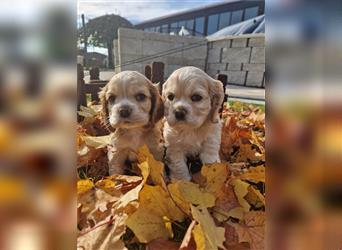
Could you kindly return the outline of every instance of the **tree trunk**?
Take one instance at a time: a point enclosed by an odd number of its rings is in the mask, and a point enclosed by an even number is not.
[[[108,68],[113,69],[114,69],[114,65],[113,58],[114,60],[113,51],[113,42],[109,42],[107,43],[108,55]]]

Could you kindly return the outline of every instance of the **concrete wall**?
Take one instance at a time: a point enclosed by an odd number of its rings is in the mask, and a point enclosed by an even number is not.
[[[264,87],[265,57],[265,36],[262,34],[249,34],[245,35],[232,37],[226,37],[221,39],[209,40],[208,43],[208,57],[206,71],[209,75],[214,76],[219,73],[228,75],[228,83],[249,86]]]
[[[195,66],[204,70],[205,70],[205,66],[207,53],[207,42],[205,38],[199,37],[188,37],[174,36],[166,34],[150,32],[144,32],[144,31],[121,28],[119,30],[117,49],[118,60],[116,65],[121,65],[118,70],[120,71],[127,70],[136,70],[142,73],[144,73],[145,66],[153,61],[160,61],[165,63],[165,76],[167,77],[175,70],[184,66]],[[149,57],[148,59],[137,63],[129,63],[130,61],[143,58]]]
[[[118,35],[118,40],[114,41],[115,65],[121,65],[116,68],[116,72],[127,70],[136,70],[144,74],[144,67],[153,61],[160,61],[165,63],[165,77],[167,77],[175,70],[184,66],[195,66],[204,70],[213,77],[219,73],[228,75],[228,83],[247,86],[264,87],[265,57],[265,39],[264,34],[252,34],[237,36],[226,37],[219,39],[208,40],[202,37],[184,37],[152,32],[146,32],[139,30],[120,28]],[[143,58],[145,59],[135,63],[131,61]]]

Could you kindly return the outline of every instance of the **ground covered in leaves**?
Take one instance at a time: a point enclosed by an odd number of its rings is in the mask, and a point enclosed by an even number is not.
[[[78,170],[79,178],[77,182],[78,206],[78,249],[113,249],[117,250],[128,249],[168,250],[179,249],[186,250],[243,249],[264,249],[265,221],[265,115],[262,107],[236,102],[225,107],[222,114],[223,121],[221,151],[222,163],[202,166],[199,172],[195,173],[192,181],[166,182],[164,164],[155,160],[146,147],[142,147],[137,153],[139,162],[133,166],[133,175],[120,175],[106,176],[107,168],[106,145],[111,137],[101,123],[101,119],[98,114],[98,107],[94,105],[83,109],[80,113],[85,118],[78,126]]]

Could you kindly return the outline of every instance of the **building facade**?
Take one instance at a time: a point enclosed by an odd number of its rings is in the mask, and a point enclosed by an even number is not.
[[[174,14],[146,21],[135,25],[135,29],[140,29],[149,32],[172,33],[178,34],[182,26],[194,36],[205,36],[210,35],[226,27],[255,17],[264,14],[265,4],[264,0],[245,0],[241,1],[232,1],[211,5]]]
[[[120,28],[118,34],[118,38],[114,44],[114,52],[116,60],[116,72],[120,72],[126,70],[132,70],[144,73],[146,65],[156,61],[163,62],[165,66],[164,71],[165,79],[171,75],[175,70],[185,66],[194,66],[203,70],[213,77],[219,74],[223,74],[227,75],[229,84],[252,87],[265,87],[265,81],[264,75],[265,71],[265,34],[247,34],[236,36],[229,36],[217,38],[213,38],[189,36],[178,36],[154,32],[146,32],[141,30]]]

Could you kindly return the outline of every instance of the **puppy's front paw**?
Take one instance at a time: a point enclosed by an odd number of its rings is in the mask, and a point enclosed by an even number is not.
[[[191,180],[191,176],[187,166],[185,162],[180,161],[176,163],[174,162],[168,165],[170,170],[170,179],[173,180],[187,180],[187,181]]]
[[[207,164],[218,163],[220,162],[220,158],[218,154],[212,154],[202,153],[201,155],[200,153],[200,158],[202,162],[203,165]]]

